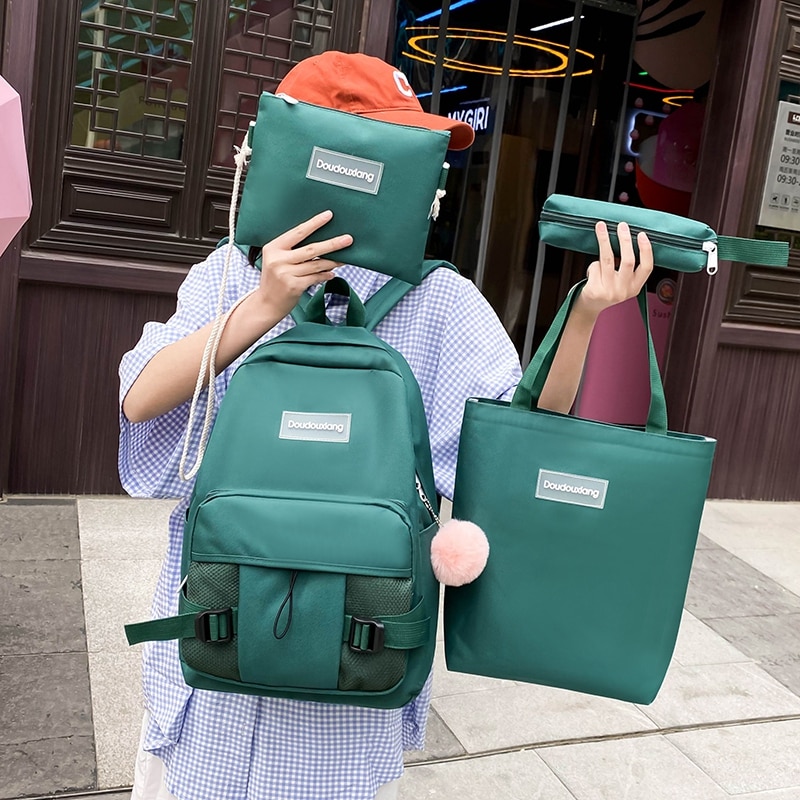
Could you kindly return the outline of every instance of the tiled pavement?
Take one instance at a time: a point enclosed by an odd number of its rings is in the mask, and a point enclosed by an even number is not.
[[[410,755],[400,798],[549,800],[800,800],[800,504],[714,502],[707,504],[679,641],[665,684],[654,704],[641,706],[552,689],[446,672],[441,651],[437,656],[433,709],[426,752]],[[140,721],[139,648],[126,647],[122,623],[145,618],[159,563],[170,502],[88,497],[75,499],[11,498],[0,511],[0,798],[65,796],[122,800],[127,794]]]

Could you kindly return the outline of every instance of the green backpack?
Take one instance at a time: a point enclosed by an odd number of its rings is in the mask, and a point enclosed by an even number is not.
[[[336,277],[294,313],[297,326],[256,348],[235,372],[220,408],[196,479],[184,531],[179,616],[125,626],[129,643],[178,638],[185,682],[197,688],[382,708],[398,708],[420,693],[432,666],[440,589],[430,566],[430,542],[439,525],[427,425],[419,387],[405,359],[371,331],[412,286],[393,278],[364,306],[346,282]],[[346,323],[332,326],[325,316],[324,293],[335,292],[349,296]],[[439,266],[443,262],[425,262],[426,273]]]

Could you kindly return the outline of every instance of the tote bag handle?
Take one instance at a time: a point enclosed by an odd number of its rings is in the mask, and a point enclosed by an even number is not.
[[[572,305],[587,281],[584,280],[573,286],[558,312],[552,324],[524,373],[511,401],[512,407],[530,410],[538,407],[538,402],[551,367]],[[667,414],[662,381],[649,324],[646,287],[643,287],[638,296],[638,302],[648,341],[649,371],[651,398],[645,430],[649,433],[667,435]]]

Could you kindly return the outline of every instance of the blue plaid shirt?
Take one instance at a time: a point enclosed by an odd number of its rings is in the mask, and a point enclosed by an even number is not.
[[[181,800],[372,800],[379,786],[403,774],[403,749],[422,749],[430,701],[430,680],[417,698],[402,709],[382,710],[194,690],[183,682],[176,641],[148,643],[144,648],[143,685],[151,719],[144,747],[166,762],[168,790]],[[438,269],[398,304],[376,329],[376,334],[405,356],[420,385],[428,422],[437,492],[452,498],[459,436],[465,400],[470,397],[508,398],[521,377],[518,355],[496,315],[472,283],[450,270]],[[124,487],[132,496],[181,499],[170,518],[167,549],[153,602],[154,618],[177,614],[182,530],[193,482],[180,480],[178,470],[190,403],[186,403],[155,419],[133,425],[120,413],[119,473]],[[148,322],[137,346],[123,357],[120,368],[120,402],[151,357],[164,348],[214,319],[225,256],[224,247],[191,269],[179,291],[176,313],[165,323]],[[225,308],[258,284],[259,275],[235,249],[226,288]],[[387,281],[386,275],[346,265],[338,270],[364,302]],[[231,375],[249,351],[216,377],[217,402],[224,396]],[[294,324],[287,317],[260,341],[277,336]],[[335,321],[342,317],[344,308],[334,296],[328,313]],[[188,434],[195,453],[202,424]]]

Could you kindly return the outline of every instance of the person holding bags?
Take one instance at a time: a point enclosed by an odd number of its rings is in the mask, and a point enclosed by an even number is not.
[[[133,800],[389,800],[397,796],[405,749],[422,749],[430,700],[430,679],[417,698],[401,709],[374,709],[203,691],[188,687],[183,680],[175,641],[149,643],[144,650],[143,682],[146,706]],[[216,300],[227,256],[224,247],[191,269],[179,290],[176,313],[165,323],[148,322],[139,343],[124,356],[120,367],[120,478],[132,496],[179,498],[168,527],[167,549],[153,604],[154,617],[175,615],[180,581],[181,534],[192,485],[178,478],[191,397],[216,312]],[[452,499],[464,404],[469,397],[510,399],[522,375],[518,354],[492,308],[470,281],[447,269],[437,269],[409,293],[375,329],[377,335],[405,356],[421,388],[431,442],[436,491]],[[222,399],[234,370],[255,346],[284,332],[293,324],[289,315],[301,298],[335,275],[342,276],[365,303],[389,278],[364,268],[341,264],[327,257],[351,242],[347,234],[304,245],[307,236],[323,229],[333,216],[328,210],[269,241],[262,249],[260,273],[239,250],[233,250],[224,298],[226,310],[235,306],[222,333],[215,361],[217,400]],[[587,281],[570,314],[538,405],[566,413],[573,405],[592,328],[601,310],[637,295],[652,271],[652,254],[646,235],[638,235],[639,263],[626,225],[619,226],[622,255],[617,264],[604,223],[597,223],[600,257],[589,266]],[[458,145],[467,148],[473,139],[462,123],[426,114],[391,64],[359,54],[325,53],[308,59],[292,69],[293,95],[302,101],[304,85],[312,98],[328,97],[334,109],[340,97],[357,98],[365,113],[386,114],[388,99],[402,110],[405,124],[457,128]],[[328,310],[333,321],[343,310],[333,295]],[[200,431],[188,431],[195,447]]]

